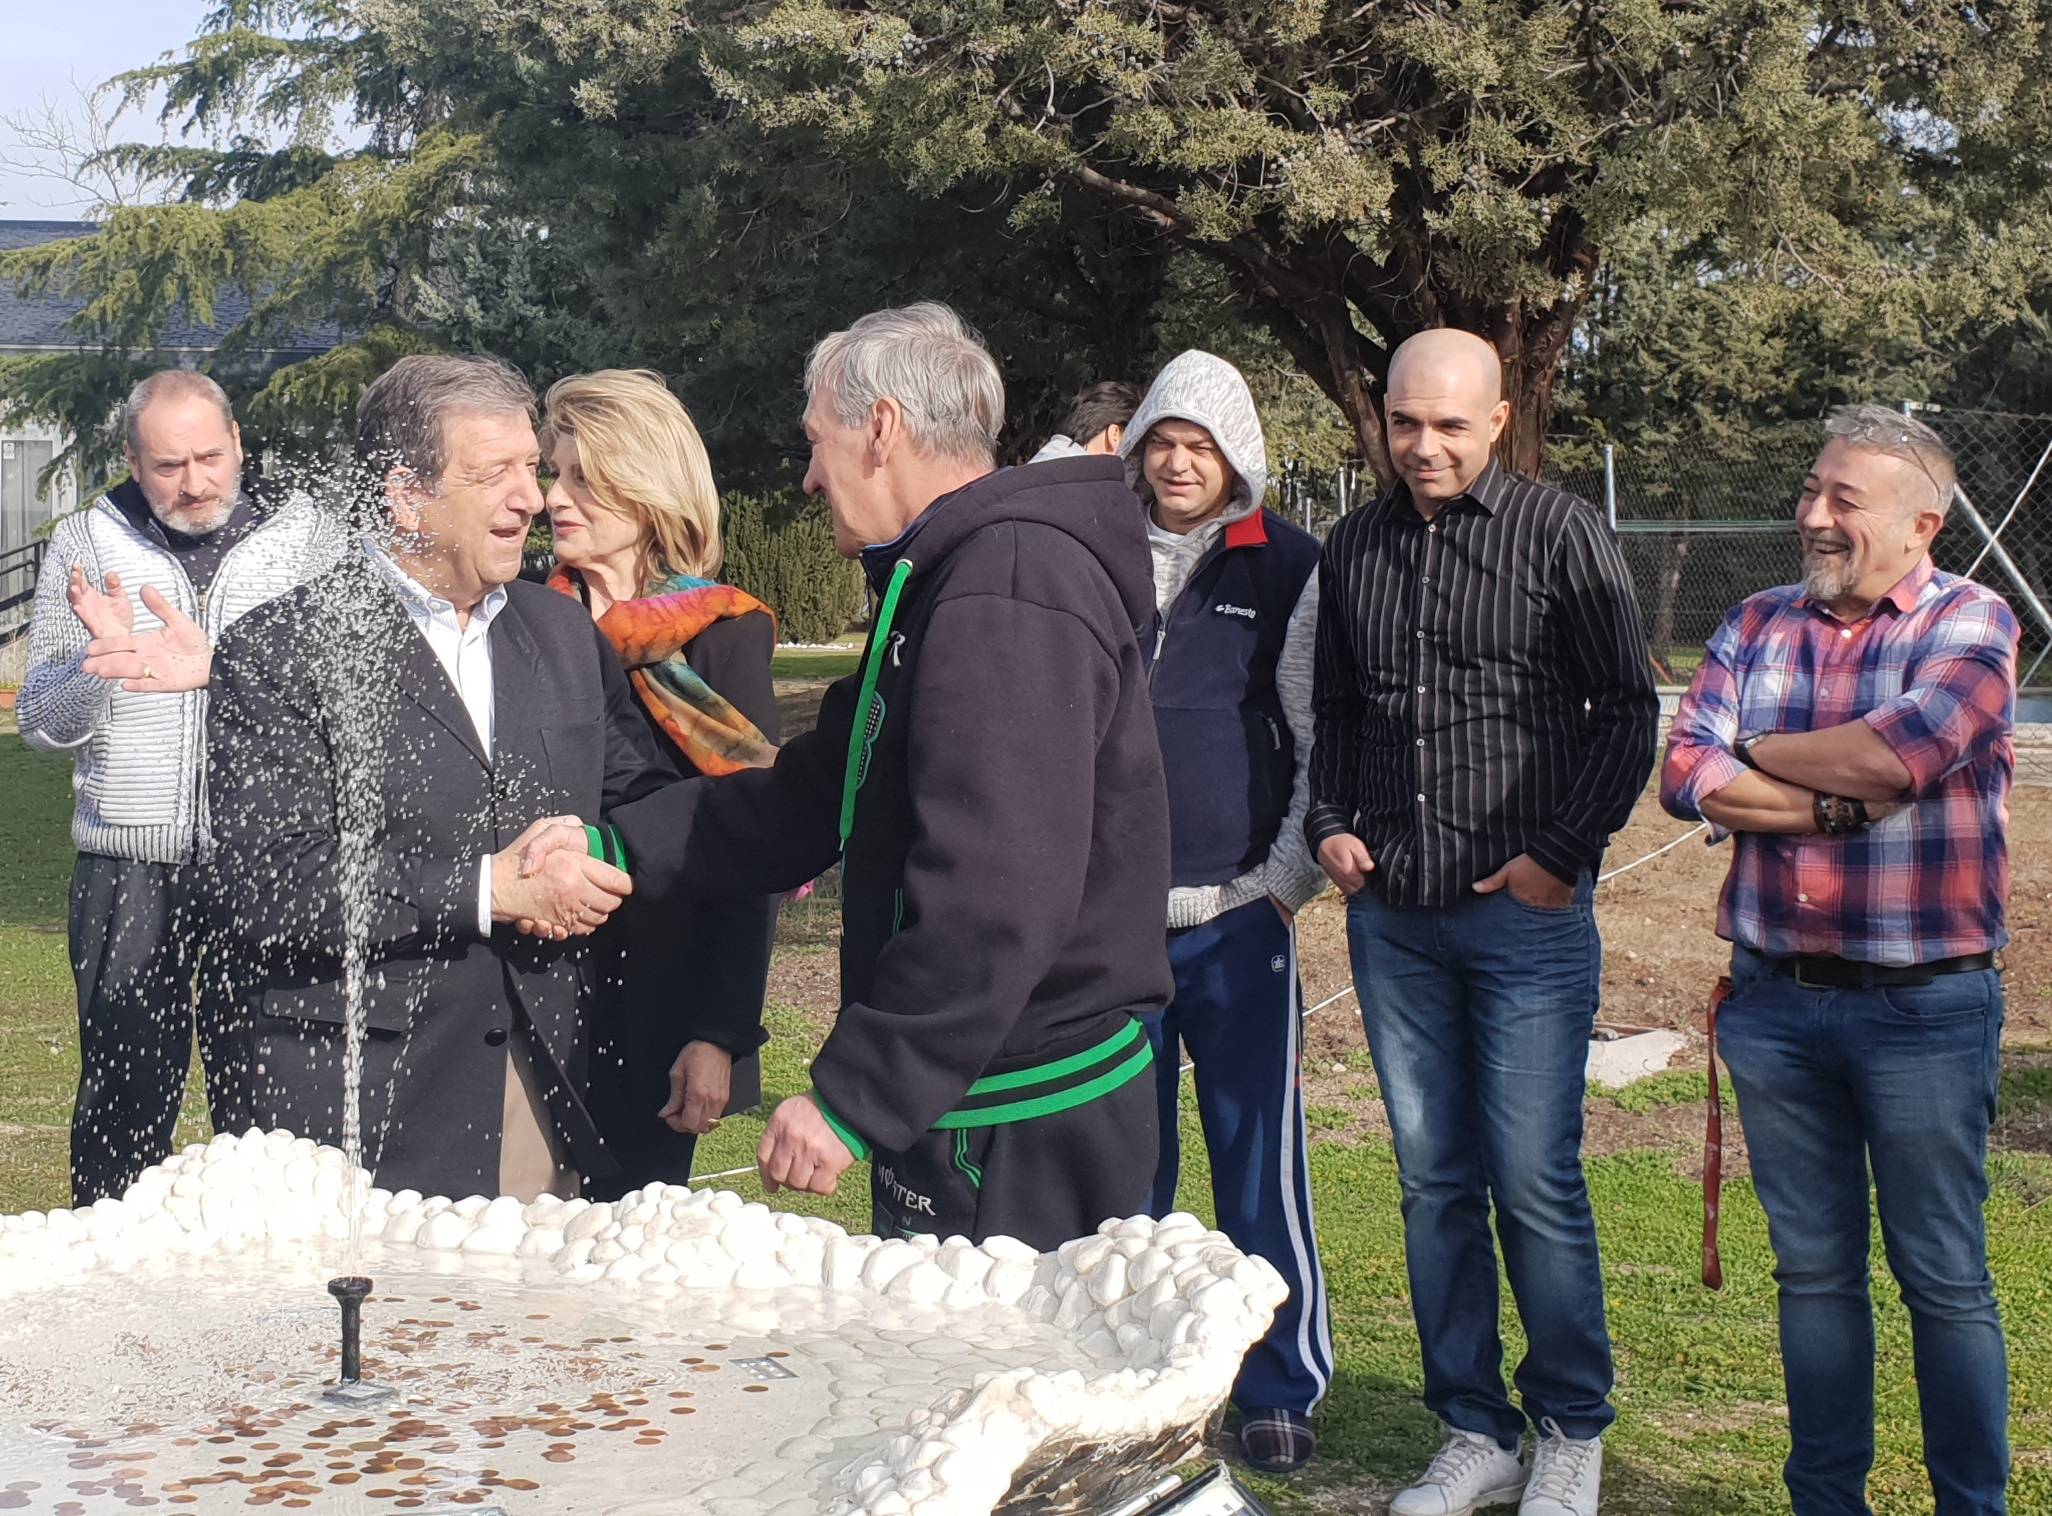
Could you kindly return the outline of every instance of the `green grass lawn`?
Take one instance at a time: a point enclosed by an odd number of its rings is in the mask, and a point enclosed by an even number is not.
[[[1765,1222],[1746,1184],[1728,1186],[1724,1222],[1727,1289],[1713,1296],[1697,1283],[1699,1195],[1670,1150],[1650,1149],[1601,1158],[1588,1165],[1606,1258],[1610,1314],[1617,1355],[1619,1421],[1608,1439],[1605,1510],[1617,1516],[1762,1516],[1788,1508],[1777,1474],[1785,1444]],[[1351,1137],[1336,1119],[1320,1123],[1311,1152],[1319,1230],[1334,1306],[1339,1373],[1320,1420],[1321,1457],[1304,1476],[1251,1481],[1281,1514],[1369,1511],[1423,1461],[1437,1440],[1419,1401],[1417,1347],[1409,1314],[1394,1157],[1379,1137]],[[22,748],[8,726],[0,741],[0,836],[10,864],[0,877],[0,1212],[64,1204],[66,1123],[76,1071],[73,1011],[62,929],[69,857],[67,765]],[[1991,1165],[1993,1262],[2009,1327],[2018,1465],[2010,1506],[2019,1516],[2052,1511],[2052,1159],[2003,1153]],[[1886,1276],[1877,1283],[1880,1433],[1872,1500],[1881,1516],[1906,1516],[1931,1509],[1921,1469],[1907,1319]],[[815,1032],[799,1010],[773,1006],[764,1084],[770,1099],[802,1090]],[[700,1147],[700,1173],[747,1168],[762,1126],[758,1116],[731,1117]],[[858,1169],[833,1198],[773,1200],[866,1231],[865,1171]],[[1186,1111],[1184,1203],[1202,1216],[1210,1211],[1201,1141]],[[1702,1077],[1682,1074],[1645,1087],[1637,1103],[1653,1107],[1699,1096]],[[2031,1069],[2005,1083],[2006,1099],[2052,1103],[2052,1073]],[[1508,1360],[1522,1352],[1514,1314],[1504,1313]],[[719,1181],[752,1198],[761,1193],[751,1174]],[[203,1136],[200,1114],[189,1097],[184,1135]],[[830,954],[813,941],[780,951]]]
[[[861,650],[861,642],[856,641],[830,648],[778,648],[773,656],[772,673],[775,679],[828,680],[841,678],[856,671]]]

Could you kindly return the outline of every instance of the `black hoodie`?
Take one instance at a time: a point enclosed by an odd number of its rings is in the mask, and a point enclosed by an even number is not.
[[[816,1098],[855,1145],[902,1151],[950,1110],[978,1078],[1059,1059],[1102,1043],[1134,1014],[1164,1006],[1172,986],[1160,923],[1170,879],[1165,782],[1136,627],[1152,623],[1155,592],[1142,522],[1118,459],[1086,457],[994,472],[934,503],[871,571],[887,587],[860,671],[828,689],[817,729],[785,744],[773,768],[678,784],[609,815],[627,845],[638,892],[767,893],[795,888],[844,861],[841,1015],[811,1068]],[[849,751],[864,681],[874,667],[866,744]]]

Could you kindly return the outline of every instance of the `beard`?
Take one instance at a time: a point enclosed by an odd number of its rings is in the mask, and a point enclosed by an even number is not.
[[[224,527],[242,500],[243,492],[239,484],[201,511],[196,505],[174,509],[163,506],[145,492],[152,514],[165,529],[190,537],[206,537]]]
[[[1803,588],[1809,598],[1827,603],[1848,594],[1859,581],[1860,571],[1846,539],[1834,533],[1803,534],[1802,540],[1804,572]],[[1840,549],[1835,552],[1819,551],[1826,548]]]

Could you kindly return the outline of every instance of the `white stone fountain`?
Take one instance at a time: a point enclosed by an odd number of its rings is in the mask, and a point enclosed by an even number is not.
[[[880,1240],[721,1193],[655,1186],[610,1204],[367,1193],[361,1270],[377,1278],[364,1318],[364,1377],[395,1392],[382,1402],[352,1406],[323,1396],[337,1378],[337,1309],[323,1286],[344,1258],[363,1178],[341,1152],[277,1131],[195,1145],[145,1174],[120,1201],[0,1219],[0,1508],[79,1516],[141,1508],[544,1513],[974,1516],[1006,1508],[1077,1509],[1192,1451],[1286,1289],[1275,1271],[1188,1215],[1116,1221],[1047,1255],[1005,1238]]]

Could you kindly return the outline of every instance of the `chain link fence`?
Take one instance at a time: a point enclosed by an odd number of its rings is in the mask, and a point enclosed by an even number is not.
[[[1604,508],[1614,524],[1636,591],[1649,648],[1663,683],[1685,683],[1693,674],[1705,644],[1732,605],[1763,588],[1789,582],[1799,574],[1792,512],[1817,444],[1810,434],[1754,439],[1741,449],[1681,448],[1627,452],[1576,439],[1557,439],[1549,450],[1547,475],[1552,482]]]
[[[2052,676],[2052,574],[2052,417],[1983,411],[1912,407],[1918,417],[1934,427],[1956,452],[1959,480],[1951,516],[1933,551],[1939,567],[1977,579],[2006,596],[2017,613],[2022,632],[2018,684],[2027,688]]]
[[[1649,645],[1663,684],[1685,685],[1700,663],[1703,647],[1730,607],[1761,589],[1794,581],[1801,573],[1792,517],[1804,478],[1822,440],[1821,427],[1808,425],[1745,440],[1632,451],[1573,436],[1549,439],[1546,478],[1603,509],[1613,522],[1636,588]],[[1959,488],[1932,555],[1941,569],[1979,579],[2008,598],[2021,624],[2020,685],[2052,685],[2052,417],[1914,406],[1907,409],[1938,430],[1958,456]],[[1378,496],[1374,475],[1356,462],[1320,472],[1288,459],[1276,473],[1274,508],[1320,538],[1344,515]],[[791,945],[827,945],[838,931],[841,884],[838,867],[781,910],[778,940]],[[2019,706],[2018,779],[2052,784],[2052,742],[2042,740],[2052,719],[2052,693],[2034,698],[2028,689]]]
[[[1730,607],[1758,590],[1792,581],[1801,573],[1792,519],[1803,479],[1821,441],[1821,429],[1813,425],[1736,441],[1632,450],[1569,436],[1549,439],[1547,479],[1603,508],[1614,523],[1635,584],[1649,645],[1664,682],[1685,683],[1699,663],[1703,646]],[[1977,578],[2008,597],[2022,625],[2020,684],[2052,678],[2052,417],[1914,406],[1906,408],[1938,430],[1959,457],[1959,484],[1950,518],[1933,549],[1939,568]],[[1310,471],[1291,461],[1279,471],[1277,509],[1321,537],[1341,515],[1376,496],[1374,477],[1355,463],[1330,471]]]

